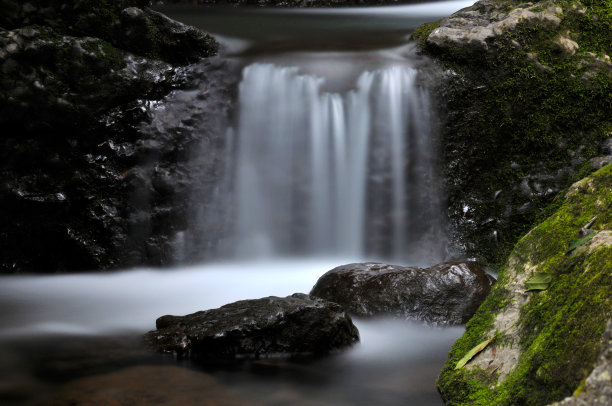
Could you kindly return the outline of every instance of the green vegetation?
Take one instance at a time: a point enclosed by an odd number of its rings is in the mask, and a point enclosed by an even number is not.
[[[425,42],[428,35],[438,26],[439,22],[422,25],[412,34],[426,52],[437,57],[445,69],[459,73],[449,79],[443,96],[452,114],[449,118],[443,141],[449,154],[445,159],[451,163],[454,155],[461,154],[460,162],[446,174],[450,179],[449,198],[458,205],[465,196],[473,196],[486,202],[473,204],[472,223],[479,226],[460,230],[466,240],[475,244],[467,247],[468,255],[477,257],[499,268],[521,236],[553,211],[543,212],[548,205],[555,203],[558,195],[539,192],[530,196],[508,186],[519,184],[534,173],[553,173],[557,184],[568,185],[593,171],[587,160],[597,154],[599,145],[612,131],[612,70],[603,57],[612,53],[612,2],[608,0],[583,1],[584,9],[577,1],[561,0],[554,3],[563,7],[559,28],[543,23],[523,23],[501,36],[487,40],[488,50],[463,48],[453,44],[441,47]],[[560,36],[577,43],[579,47],[573,55],[559,43]],[[501,216],[501,224],[486,221]],[[490,237],[494,230],[500,232],[497,240]],[[487,198],[501,190],[499,199]],[[509,207],[516,208],[507,214],[502,215]],[[515,3],[505,2],[508,9]]]
[[[412,34],[413,40],[415,38],[421,47],[426,47],[426,40],[430,33],[434,30],[439,27],[440,20],[432,22],[423,24],[416,28]]]
[[[420,26],[412,35],[425,52],[436,57],[448,75],[441,94],[449,113],[443,139],[446,151],[448,190],[456,228],[465,241],[467,254],[501,269],[498,280],[487,299],[466,326],[466,332],[452,347],[446,364],[438,379],[438,386],[446,405],[544,405],[579,392],[600,350],[603,331],[612,314],[612,164],[594,173],[588,160],[597,154],[600,143],[612,133],[612,66],[609,62],[612,46],[612,2],[608,0],[558,0],[536,4],[532,11],[545,10],[553,4],[563,8],[558,26],[538,20],[524,21],[501,35],[487,39],[487,48],[448,42],[439,46],[426,41],[441,21]],[[519,355],[513,369],[500,368],[498,361],[487,364],[496,351]],[[472,357],[463,367],[456,369],[458,362],[466,359],[472,350],[492,338],[487,348]],[[497,11],[506,12],[519,5],[518,1],[497,1]],[[548,182],[564,190],[546,194],[541,184]],[[497,240],[490,238],[494,230],[500,232]],[[468,212],[462,211],[462,204],[470,206]],[[576,187],[568,187],[584,177]]]
[[[591,368],[600,350],[602,334],[607,321],[612,315],[612,248],[610,232],[612,225],[612,165],[608,165],[581,182],[568,193],[557,212],[522,238],[513,251],[509,263],[489,297],[466,327],[466,333],[455,343],[438,381],[438,386],[447,405],[540,405],[559,400],[577,390]],[[521,308],[518,322],[518,343],[521,355],[517,365],[505,380],[497,383],[497,373],[476,368],[455,369],[455,365],[473,346],[495,334],[499,334],[492,344],[503,346],[508,344],[501,333],[494,330],[493,320],[504,308],[504,302],[514,299],[505,287],[526,269],[535,268],[532,273],[547,273],[552,276],[548,290],[528,293],[530,299]],[[594,238],[568,254],[568,245],[591,219],[598,216],[591,227],[598,232],[599,238]]]

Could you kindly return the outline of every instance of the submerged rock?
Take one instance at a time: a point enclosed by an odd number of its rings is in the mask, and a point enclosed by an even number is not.
[[[550,5],[543,9],[542,4],[534,5],[528,2],[526,6],[507,9],[505,4],[501,5],[493,0],[481,0],[471,6],[458,11],[451,16],[440,21],[439,27],[433,30],[427,39],[427,43],[441,47],[462,47],[476,49],[488,49],[487,41],[505,34],[513,30],[520,24],[547,24],[554,27],[559,26],[561,20],[557,15],[563,13],[561,7]]]
[[[114,405],[137,405],[142,404],[160,406],[183,405],[224,406],[247,405],[252,404],[249,400],[238,397],[209,375],[176,366],[136,366],[105,374],[86,377],[66,384],[50,399],[45,399],[45,404],[54,406],[71,405],[75,406]]]
[[[466,323],[486,297],[494,280],[477,266],[470,263],[452,262],[437,265],[430,268],[405,267],[378,263],[358,263],[341,266],[329,271],[319,279],[310,294],[338,303],[355,316],[391,315],[443,325],[454,325]]]
[[[284,356],[325,354],[352,345],[359,340],[358,331],[345,311],[337,304],[303,294],[294,294],[284,298],[272,296],[260,299],[238,301],[215,309],[198,312],[184,316],[163,316],[157,319],[156,324],[157,329],[145,334],[145,342],[160,352],[173,353],[180,357],[201,359],[209,358],[258,357],[280,355]]]

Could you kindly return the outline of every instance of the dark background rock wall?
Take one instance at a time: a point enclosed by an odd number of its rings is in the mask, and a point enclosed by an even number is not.
[[[1,182],[0,187],[0,271],[5,272],[38,271],[47,272],[115,268],[119,266],[163,263],[168,258],[141,239],[134,237],[153,233],[156,226],[151,214],[142,214],[141,207],[151,207],[152,201],[167,199],[157,178],[144,180],[142,167],[150,167],[152,159],[166,164],[179,161],[182,150],[193,140],[182,140],[169,137],[154,139],[141,131],[140,123],[149,120],[151,110],[170,91],[188,86],[194,76],[203,74],[204,67],[198,72],[187,72],[181,65],[215,54],[218,46],[211,36],[142,7],[148,3],[143,1],[16,1],[2,0],[0,18],[0,125],[2,129],[0,161]],[[146,188],[153,188],[156,194],[141,198]]]

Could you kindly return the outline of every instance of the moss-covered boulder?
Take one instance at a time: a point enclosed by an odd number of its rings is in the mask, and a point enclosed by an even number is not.
[[[446,73],[438,94],[446,117],[442,140],[449,205],[449,218],[458,250],[485,262],[502,264],[520,236],[548,214],[542,210],[557,199],[561,191],[593,170],[593,157],[603,154],[603,142],[612,133],[612,62],[612,20],[611,3],[607,0],[559,0],[524,3],[514,0],[481,0],[447,18],[421,26],[413,34],[423,50],[441,63]]]
[[[487,299],[466,326],[466,333],[454,344],[437,384],[446,405],[541,405],[560,400],[572,394],[592,370],[603,345],[603,334],[612,312],[612,165],[608,165],[572,186],[562,199],[556,212],[522,238],[516,246]],[[457,364],[472,348],[490,339],[490,343],[464,366],[457,368]],[[533,285],[534,277],[543,279],[540,284]]]

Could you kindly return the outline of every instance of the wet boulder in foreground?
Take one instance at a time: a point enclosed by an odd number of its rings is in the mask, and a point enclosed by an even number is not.
[[[340,304],[350,313],[356,316],[365,317],[377,315],[388,315],[426,322],[439,325],[454,325],[466,323],[486,297],[493,282],[492,278],[476,265],[462,262],[441,263],[429,268],[405,267],[380,263],[356,263],[340,266],[329,271],[319,279],[310,294]]]
[[[225,305],[219,308],[198,312],[184,316],[163,316],[157,319],[156,324],[157,330],[145,333],[145,342],[160,352],[173,353],[185,358],[220,358],[313,355],[325,354],[351,345],[359,341],[359,334],[350,317],[345,312],[340,305],[307,295],[297,293],[284,298],[274,296],[258,299],[240,301]]]

